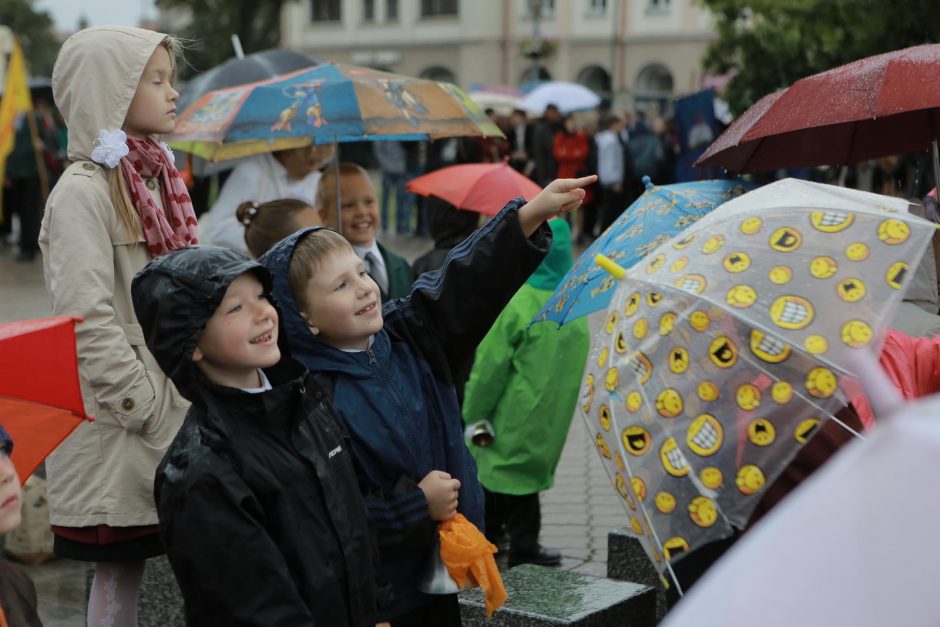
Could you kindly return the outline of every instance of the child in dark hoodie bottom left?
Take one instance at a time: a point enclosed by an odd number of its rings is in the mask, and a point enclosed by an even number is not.
[[[131,287],[134,306],[148,346],[163,370],[192,405],[183,425],[156,471],[155,494],[162,540],[184,598],[187,624],[281,626],[322,625],[360,627],[375,625],[374,549],[345,434],[322,388],[279,344],[278,313],[270,299],[271,278],[266,268],[231,250],[209,247],[191,247],[154,259],[135,278]]]

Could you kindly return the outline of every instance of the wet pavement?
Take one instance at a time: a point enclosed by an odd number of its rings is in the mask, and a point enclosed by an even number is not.
[[[557,470],[555,487],[542,494],[542,527],[541,542],[547,546],[560,548],[563,555],[562,569],[600,576],[606,575],[607,533],[625,524],[624,512],[609,483],[580,416],[576,414]],[[64,627],[84,624],[85,612],[85,563],[57,560],[27,569],[37,585],[41,616],[46,627]],[[0,245],[0,322],[46,316],[52,313],[51,304],[44,288],[41,257],[28,264],[14,261],[15,249]],[[383,243],[410,261],[430,248],[433,244],[429,238],[390,235],[382,238]],[[596,329],[596,319],[591,326]]]

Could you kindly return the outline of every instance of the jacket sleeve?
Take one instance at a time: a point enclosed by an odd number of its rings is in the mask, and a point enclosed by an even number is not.
[[[472,360],[474,351],[500,313],[515,293],[538,266],[547,253],[552,241],[551,229],[543,223],[529,239],[522,232],[518,218],[518,209],[526,203],[521,197],[512,200],[496,215],[450,252],[441,268],[417,277],[408,300],[391,302],[384,311],[387,325],[397,328],[397,320],[409,316],[409,302],[419,319],[418,326],[428,326],[428,332],[415,334],[432,338],[445,352],[451,372],[458,371]],[[415,338],[420,346],[423,338]]]
[[[437,525],[430,517],[428,504],[423,491],[409,478],[402,476],[397,483],[384,489],[368,489],[364,495],[370,521],[375,532],[380,555],[386,559],[392,559],[422,551],[431,545]]]
[[[59,315],[77,315],[83,318],[76,331],[77,352],[82,374],[91,387],[95,400],[126,429],[133,432],[139,431],[153,411],[155,391],[145,373],[145,368],[116,320],[112,302],[115,296],[114,243],[111,238],[112,229],[124,229],[111,223],[117,219],[109,200],[97,193],[92,182],[82,181],[67,188],[67,205],[61,193],[51,198],[47,211],[44,236],[47,240],[44,252],[46,280],[51,295],[54,312]]]
[[[233,471],[223,475],[204,473],[187,481],[185,488],[164,486],[157,493],[161,537],[184,598],[188,623],[203,624],[209,619],[213,624],[267,627],[280,626],[313,625],[313,620],[308,608],[294,585],[284,557],[264,527],[262,506]]]
[[[477,349],[474,365],[466,387],[462,409],[465,424],[471,424],[483,420],[492,420],[506,392],[507,386],[512,384],[513,356],[521,343],[527,320],[522,320],[512,301],[500,315]]]
[[[240,167],[236,167],[223,186],[215,203],[200,223],[200,239],[202,243],[231,248],[240,251],[248,250],[245,240],[245,227],[236,218],[236,209],[243,202],[262,199],[257,197],[262,187],[262,169],[252,162],[246,162]]]

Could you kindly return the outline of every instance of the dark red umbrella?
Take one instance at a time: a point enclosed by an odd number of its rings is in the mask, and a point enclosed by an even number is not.
[[[784,91],[766,96],[744,113],[697,161],[695,165],[719,165],[739,172],[822,165],[846,165],[869,159],[924,150],[940,136],[940,44],[918,46],[867,58],[801,79]]]
[[[12,460],[23,483],[48,454],[85,420],[92,420],[85,412],[78,375],[74,327],[82,318],[60,316],[47,318],[0,324],[0,422],[14,441]]]

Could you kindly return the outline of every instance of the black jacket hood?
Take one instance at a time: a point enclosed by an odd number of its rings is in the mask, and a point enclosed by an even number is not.
[[[237,252],[227,248],[203,246],[195,246],[178,250],[154,259],[137,274],[132,282],[132,300],[148,348],[164,372],[173,382],[181,394],[192,402],[196,400],[197,369],[192,359],[200,334],[222,300],[228,287],[236,278],[249,271],[254,272],[261,282],[266,293],[270,294],[272,286],[271,274],[262,265]],[[279,338],[283,356],[285,352],[281,334]]]

